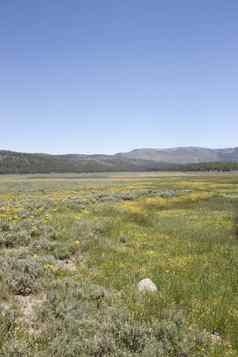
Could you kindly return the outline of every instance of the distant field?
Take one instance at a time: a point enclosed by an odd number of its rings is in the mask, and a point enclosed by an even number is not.
[[[0,352],[7,356],[19,352],[24,356],[143,356],[212,357],[238,356],[238,173],[167,173],[148,172],[144,173],[117,173],[48,175],[0,176]],[[137,291],[137,283],[148,276],[159,288],[158,293],[143,295]]]

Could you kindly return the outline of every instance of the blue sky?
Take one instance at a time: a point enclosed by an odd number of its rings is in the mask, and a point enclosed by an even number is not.
[[[238,0],[182,0],[178,1],[142,0],[99,0],[43,0],[39,1],[25,0],[0,1],[0,149],[7,149],[30,152],[73,153],[110,153],[144,147],[196,146],[217,147],[238,146]]]

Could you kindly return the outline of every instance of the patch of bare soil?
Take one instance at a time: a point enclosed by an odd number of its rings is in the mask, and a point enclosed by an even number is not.
[[[19,308],[21,315],[22,316],[18,319],[22,324],[26,325],[30,334],[35,335],[39,334],[40,331],[36,325],[36,310],[39,306],[43,304],[46,299],[46,294],[24,296],[20,296],[20,295],[16,297],[17,303],[19,304]]]

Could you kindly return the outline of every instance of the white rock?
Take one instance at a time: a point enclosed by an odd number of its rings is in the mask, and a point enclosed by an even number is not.
[[[147,278],[142,280],[138,283],[137,287],[140,292],[157,292],[158,290],[157,286],[155,285],[151,279]]]
[[[212,344],[220,344],[222,343],[222,339],[220,335],[216,333],[212,334],[210,336]]]

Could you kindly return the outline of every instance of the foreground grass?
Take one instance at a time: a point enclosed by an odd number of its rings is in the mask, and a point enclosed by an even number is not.
[[[55,356],[220,356],[238,356],[238,282],[237,278],[238,264],[237,210],[238,194],[238,175],[228,175],[183,177],[178,176],[158,177],[106,177],[87,180],[76,178],[26,178],[16,177],[7,180],[3,178],[0,191],[1,244],[1,290],[0,297],[2,319],[0,323],[2,341],[0,347],[6,356],[15,351],[30,355]],[[158,294],[147,296],[138,295],[136,284],[145,277],[151,278],[159,288]],[[102,325],[97,323],[98,319],[102,319]]]

